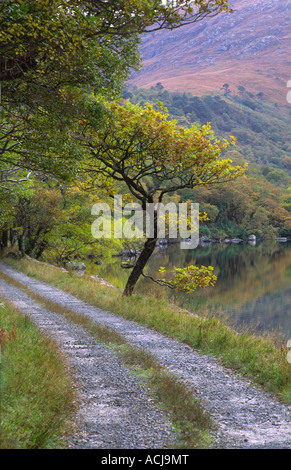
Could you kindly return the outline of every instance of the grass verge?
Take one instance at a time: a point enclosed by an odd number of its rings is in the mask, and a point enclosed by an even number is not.
[[[219,319],[215,317],[208,318],[190,315],[186,312],[181,312],[177,307],[168,304],[166,300],[148,296],[135,295],[130,298],[123,298],[120,291],[98,283],[89,277],[82,277],[74,273],[68,273],[51,266],[25,259],[19,260],[8,259],[4,259],[8,264],[30,276],[46,282],[66,291],[95,306],[115,313],[173,337],[195,348],[199,349],[202,353],[214,355],[220,359],[221,363],[248,377],[268,391],[276,395],[287,403],[291,403],[291,367],[287,360],[287,347],[282,343],[279,347],[274,341],[272,336],[257,336],[253,334],[245,333],[239,334]]]
[[[1,401],[0,406],[1,422],[0,449],[44,449],[61,448],[65,446],[63,438],[65,432],[69,427],[75,401],[74,386],[65,364],[60,357],[60,353],[55,344],[44,336],[40,332],[28,318],[15,309],[11,303],[1,301],[0,307],[0,335],[1,355],[0,372],[1,378],[0,385]]]

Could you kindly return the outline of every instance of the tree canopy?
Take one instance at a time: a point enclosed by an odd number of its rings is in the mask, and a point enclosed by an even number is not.
[[[122,38],[130,38],[145,32],[165,28],[174,28],[212,16],[224,11],[229,11],[228,2],[224,0],[167,1],[157,0],[78,0],[40,0],[36,2],[32,0],[6,0],[1,2],[0,9],[0,23],[1,27],[0,40],[0,80],[13,80],[26,77],[29,72],[44,74],[54,73],[60,77],[59,71],[72,70],[73,66],[78,66],[76,59],[83,64],[80,52],[85,55],[92,49],[92,44],[99,46],[107,43],[108,49],[114,50],[118,47],[119,53],[122,53]]]
[[[92,175],[96,174],[124,182],[133,196],[140,200],[144,208],[146,202],[161,202],[164,196],[183,188],[192,188],[202,185],[207,186],[214,183],[228,181],[242,174],[242,168],[238,166],[234,167],[230,165],[231,159],[220,159],[221,151],[228,147],[229,143],[226,139],[222,141],[216,140],[210,124],[202,126],[194,125],[189,129],[177,125],[177,121],[169,120],[167,111],[162,107],[156,112],[150,104],[143,107],[129,103],[123,105],[115,101],[104,103],[105,111],[101,127],[95,131],[86,125],[80,135],[75,137],[89,152],[92,158],[86,159],[84,171]],[[230,140],[233,145],[235,139]]]
[[[92,92],[101,93],[108,98],[113,98],[119,93],[132,68],[137,68],[140,63],[138,49],[139,35],[153,29],[174,28],[229,10],[228,3],[224,0],[208,1],[204,0],[164,2],[160,0],[49,0],[5,0],[0,2],[0,73],[1,95],[0,156],[0,179],[8,181],[7,175],[14,173],[12,181],[23,180],[23,173],[19,177],[18,172],[24,170],[48,173],[60,179],[69,177],[69,166],[74,177],[75,163],[80,157],[76,155],[68,133],[78,125],[79,116],[86,116],[86,95]]]
[[[230,159],[221,159],[221,151],[228,147],[229,143],[225,138],[222,142],[214,138],[210,125],[201,126],[195,125],[188,129],[177,126],[176,121],[168,120],[168,114],[162,106],[157,112],[150,104],[143,107],[127,103],[103,102],[104,110],[102,124],[98,129],[94,129],[89,125],[84,126],[83,131],[74,138],[87,150],[88,156],[84,161],[82,171],[98,184],[103,184],[104,179],[123,182],[134,199],[140,201],[142,209],[146,210],[147,203],[162,203],[164,197],[181,189],[193,189],[199,186],[207,186],[217,183],[229,181],[241,175],[244,170],[239,166],[232,166]],[[130,296],[133,291],[134,287],[155,247],[158,236],[157,226],[159,214],[155,208],[153,235],[147,238],[143,249],[132,271],[125,289],[125,294]],[[190,269],[194,284],[199,277],[196,272],[194,277]],[[182,280],[181,272],[177,273]],[[96,106],[100,105],[96,99]],[[213,279],[209,275],[209,282]]]

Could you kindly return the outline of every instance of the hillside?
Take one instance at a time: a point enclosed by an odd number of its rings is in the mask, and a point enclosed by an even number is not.
[[[269,103],[260,97],[251,93],[246,89],[235,95],[229,94],[225,96],[223,92],[199,97],[189,93],[171,92],[158,85],[149,89],[136,89],[130,86],[125,90],[123,97],[135,103],[144,104],[149,102],[155,105],[160,101],[167,108],[171,117],[177,120],[180,125],[188,127],[197,122],[202,125],[210,123],[218,136],[223,137],[235,136],[237,140],[237,146],[243,159],[249,162],[287,170],[291,170],[291,139],[290,114]]]
[[[273,236],[291,236],[291,199],[290,195],[291,183],[291,132],[288,112],[284,113],[278,107],[266,102],[259,96],[254,95],[246,90],[235,96],[220,93],[198,97],[188,93],[170,92],[160,85],[147,89],[136,89],[130,85],[125,91],[123,97],[141,105],[148,102],[154,105],[161,101],[168,110],[171,118],[175,119],[181,126],[189,127],[195,123],[202,125],[210,122],[218,138],[228,138],[232,135],[237,138],[236,146],[226,151],[224,156],[231,159],[235,164],[244,165],[246,161],[249,165],[246,177],[225,185],[217,185],[207,189],[201,188],[179,194],[183,200],[192,199],[200,203],[201,209],[207,212],[211,220],[200,233],[214,237],[244,237],[252,233],[260,237]]]
[[[222,14],[216,17],[172,31],[160,31],[146,35],[142,39],[140,50],[143,60],[143,69],[138,73],[133,74],[130,83],[138,87],[150,88],[160,81],[167,90],[189,91],[199,96],[220,90],[223,84],[228,83],[232,92],[237,92],[237,86],[243,86],[253,93],[264,93],[266,98],[277,103],[282,106],[286,106],[287,82],[291,77],[291,60],[290,56],[291,44],[291,0],[230,0],[230,5],[236,10],[231,14]]]

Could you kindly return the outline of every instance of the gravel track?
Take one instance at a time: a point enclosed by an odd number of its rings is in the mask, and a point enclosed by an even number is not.
[[[0,262],[0,270],[37,293],[76,312],[89,317],[96,322],[110,328],[123,335],[128,342],[153,354],[160,364],[185,381],[211,414],[217,424],[216,447],[244,449],[291,449],[291,431],[290,408],[255,386],[248,380],[239,377],[232,371],[220,365],[216,359],[210,356],[203,355],[184,344],[111,313],[92,306],[67,293],[45,283],[29,277]],[[84,385],[81,391],[82,404],[78,414],[78,432],[72,446],[84,448],[158,448],[167,446],[174,436],[172,427],[164,414],[152,405],[149,393],[123,366],[121,361],[109,350],[97,344],[81,329],[68,324],[60,317],[39,307],[20,290],[0,280],[0,295],[15,302],[20,309],[25,309],[39,322],[39,326],[58,338],[69,355]],[[114,400],[120,402],[122,407],[114,405]],[[147,404],[147,411],[139,408]],[[96,418],[96,410],[99,414]]]
[[[12,300],[14,305],[31,319],[41,331],[55,340],[66,359],[73,376],[77,391],[77,398],[79,405],[76,418],[74,420],[74,431],[68,438],[68,448],[85,449],[142,449],[167,448],[175,439],[174,431],[168,417],[153,404],[153,400],[148,389],[136,378],[131,375],[122,362],[110,349],[98,343],[83,329],[66,321],[61,315],[54,313],[40,306],[22,291],[0,279],[0,294],[2,298]]]

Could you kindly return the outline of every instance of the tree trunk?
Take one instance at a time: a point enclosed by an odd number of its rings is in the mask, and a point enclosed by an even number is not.
[[[8,246],[8,239],[9,241],[8,234],[8,230],[3,230],[2,233],[1,240],[1,244],[3,248],[7,248]]]
[[[157,238],[151,238],[146,240],[146,241],[139,257],[129,277],[125,288],[122,296],[131,296],[134,290],[136,284],[141,275],[144,268],[155,249]]]
[[[157,229],[158,214],[156,210],[154,210],[152,219],[151,220],[151,225],[153,229],[152,233],[150,235],[147,239],[140,254],[134,267],[129,277],[125,288],[122,296],[128,296],[128,297],[132,295],[136,284],[142,274],[144,268],[155,249],[157,239],[158,227]]]
[[[15,237],[14,233],[13,228],[10,228],[9,236],[10,242],[11,247],[13,247],[15,239]]]
[[[0,251],[2,255],[4,253],[4,249],[8,247],[8,232],[7,230],[3,230],[0,237]]]
[[[22,234],[18,237],[18,247],[22,257],[25,253],[25,248],[27,232],[27,229],[24,229]]]

